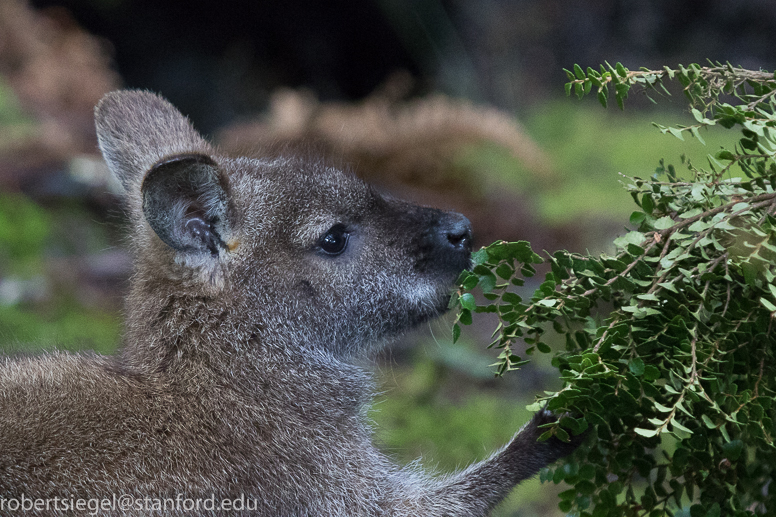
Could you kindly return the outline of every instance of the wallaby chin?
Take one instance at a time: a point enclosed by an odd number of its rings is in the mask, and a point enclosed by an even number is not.
[[[245,515],[268,516],[466,516],[487,515],[516,484],[575,447],[552,440],[539,444],[540,426],[554,418],[544,411],[523,427],[508,446],[488,459],[442,479],[399,468],[373,446],[365,409],[372,395],[372,376],[350,360],[445,311],[451,289],[461,270],[470,267],[471,227],[464,216],[383,197],[355,177],[317,163],[291,159],[261,160],[220,156],[167,100],[145,90],[108,93],[94,111],[100,148],[106,161],[124,188],[136,262],[126,307],[126,330],[121,351],[114,357],[60,352],[0,362],[0,502],[33,500],[31,515],[70,515],[84,510],[88,501],[100,501],[94,515]]]

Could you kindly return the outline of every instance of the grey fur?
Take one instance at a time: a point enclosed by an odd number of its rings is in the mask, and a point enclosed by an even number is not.
[[[168,101],[145,91],[124,91],[108,94],[95,109],[101,152],[125,188],[137,265],[126,307],[126,329],[121,350],[115,357],[54,352],[42,356],[0,359],[0,498],[108,498],[125,494],[138,497],[245,498],[259,505],[249,516],[486,516],[516,484],[575,448],[557,441],[537,443],[540,425],[553,419],[543,411],[519,431],[510,444],[487,460],[447,477],[431,477],[412,467],[399,468],[373,446],[365,413],[373,389],[371,375],[354,362],[404,331],[443,312],[455,277],[468,263],[471,243],[468,221],[460,215],[419,207],[378,195],[358,179],[318,164],[289,159],[269,161],[219,156]],[[321,250],[322,236],[339,223],[350,233],[346,249],[337,255],[337,235],[332,235],[334,254]],[[144,511],[111,507],[98,511],[106,515],[145,515]],[[27,514],[69,515],[61,506]],[[164,515],[193,515],[180,507],[168,507]]]

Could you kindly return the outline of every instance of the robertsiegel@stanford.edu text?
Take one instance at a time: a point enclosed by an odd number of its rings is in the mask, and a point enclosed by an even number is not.
[[[99,498],[81,498],[67,497],[33,498],[23,494],[19,497],[11,498],[0,497],[0,512],[39,512],[43,511],[62,512],[83,512],[93,516],[106,511],[167,512],[172,511],[178,512],[215,511],[229,511],[256,510],[258,506],[258,499],[247,498],[243,495],[233,499],[229,498],[218,499],[215,495],[205,498],[194,498],[178,494],[175,498],[149,497],[144,497],[125,494],[120,495],[114,494],[109,497]]]

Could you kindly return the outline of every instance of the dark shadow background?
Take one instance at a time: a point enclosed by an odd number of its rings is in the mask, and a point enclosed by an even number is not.
[[[565,76],[560,69],[620,61],[628,67],[703,62],[708,58],[750,68],[773,66],[776,43],[776,4],[770,0],[483,0],[329,0],[252,1],[248,0],[166,2],[155,0],[33,0],[35,7],[65,7],[86,30],[111,42],[117,69],[127,85],[161,91],[205,132],[265,108],[269,92],[280,86],[311,88],[322,100],[357,100],[369,94],[397,70],[407,70],[418,80],[417,92],[440,91],[517,112],[555,92],[561,93]]]

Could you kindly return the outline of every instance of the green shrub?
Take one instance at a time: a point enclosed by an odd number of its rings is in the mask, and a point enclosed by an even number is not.
[[[664,81],[679,80],[691,105],[694,125],[656,126],[682,140],[688,134],[702,141],[701,128],[717,125],[742,132],[737,142],[708,156],[708,165],[702,168],[681,157],[685,174],[662,162],[650,178],[626,178],[626,187],[639,208],[629,218],[633,229],[614,241],[616,253],[596,256],[559,251],[549,256],[550,272],[531,298],[525,301],[514,291],[542,260],[526,242],[497,242],[475,253],[473,271],[463,273],[451,304],[460,309],[452,334],[455,340],[474,313],[496,313],[500,319],[491,346],[499,350],[497,376],[518,368],[524,361],[515,350],[524,341],[528,353],[552,353],[549,343],[562,339],[566,349],[554,353],[552,364],[559,369],[565,387],[533,403],[535,410],[544,405],[561,414],[570,413],[545,431],[544,440],[554,435],[562,439],[589,429],[587,444],[564,465],[543,471],[542,479],[573,485],[561,494],[560,510],[586,516],[747,515],[776,512],[770,485],[776,468],[774,392],[776,385],[772,330],[776,309],[776,83],[773,73],[747,70],[721,64],[673,69],[631,71],[619,64],[594,70],[575,66],[565,90],[581,98],[594,92],[605,107],[611,91],[621,109],[632,87],[641,87],[649,93],[662,90]],[[470,290],[478,287],[487,301],[480,303]],[[729,173],[734,166],[743,172],[741,179]]]

